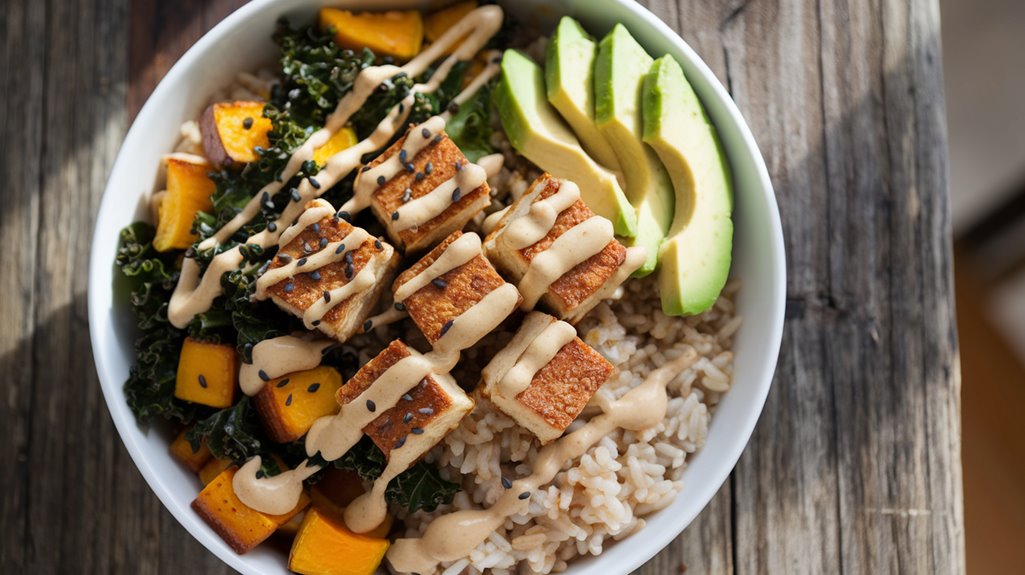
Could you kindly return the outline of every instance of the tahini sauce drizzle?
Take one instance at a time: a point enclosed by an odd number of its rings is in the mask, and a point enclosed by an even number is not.
[[[666,387],[671,380],[695,361],[696,353],[690,349],[686,354],[651,373],[645,381],[618,400],[611,401],[606,412],[595,417],[582,427],[543,448],[535,461],[531,475],[515,481],[489,509],[459,511],[439,517],[432,521],[420,538],[405,538],[396,540],[386,554],[395,571],[409,573],[432,573],[440,562],[457,560],[467,556],[492,533],[501,527],[508,517],[524,512],[529,504],[529,494],[551,481],[567,462],[578,458],[605,436],[618,428],[640,431],[653,427],[664,419],[668,403]]]
[[[324,351],[336,343],[331,341],[319,340],[289,335],[259,341],[252,349],[252,363],[242,365],[239,374],[240,387],[247,396],[254,396],[261,390],[267,381],[293,372],[312,369],[320,365]]]
[[[500,27],[504,15],[499,6],[482,6],[469,13],[420,54],[401,67],[386,65],[368,67],[360,72],[351,91],[343,97],[323,128],[314,133],[290,158],[279,181],[272,182],[254,196],[239,214],[209,238],[200,244],[201,249],[215,249],[230,238],[259,212],[260,204],[275,193],[300,170],[303,163],[313,157],[314,150],[325,144],[333,134],[343,127],[380,84],[402,72],[414,78],[423,73],[429,65],[458,43],[458,47],[438,68],[426,84],[417,84],[406,98],[392,109],[370,137],[331,157],[323,169],[312,178],[303,178],[297,189],[301,199],[288,205],[272,226],[248,238],[244,243],[268,247],[277,240],[281,231],[298,216],[306,202],[320,195],[320,191],[329,189],[359,164],[363,155],[383,147],[396,132],[410,112],[416,92],[431,92],[437,88],[458,61],[471,59]],[[198,262],[188,257],[183,263],[179,281],[169,303],[168,318],[175,327],[184,328],[195,315],[208,309],[214,299],[222,293],[220,279],[223,274],[239,267],[243,260],[239,246],[216,255],[201,278]]]

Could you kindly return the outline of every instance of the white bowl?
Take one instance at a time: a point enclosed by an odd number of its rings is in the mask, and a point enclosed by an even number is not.
[[[608,547],[600,556],[575,561],[567,572],[571,575],[629,573],[671,542],[699,513],[729,475],[748,440],[761,411],[772,380],[781,338],[785,300],[784,248],[778,210],[766,167],[749,129],[729,95],[700,58],[670,27],[630,0],[566,0],[560,1],[516,0],[508,10],[533,24],[550,27],[564,13],[579,18],[593,34],[600,35],[621,21],[654,57],[669,53],[678,60],[716,125],[733,171],[736,199],[733,275],[744,283],[736,304],[745,321],[735,337],[735,383],[713,415],[705,446],[690,462],[684,474],[684,491],[669,507],[648,517],[644,531]],[[208,96],[231,80],[237,71],[251,70],[275,58],[271,36],[276,18],[287,14],[295,22],[309,21],[324,0],[256,0],[226,18],[193,46],[168,73],[146,103],[130,129],[115,164],[102,201],[93,240],[89,282],[89,321],[95,361],[109,411],[130,455],[155,493],[183,526],[208,549],[236,570],[248,574],[287,573],[283,554],[263,547],[242,556],[235,554],[189,507],[200,486],[197,478],[170,457],[166,433],[140,428],[127,405],[122,387],[133,360],[134,319],[123,297],[115,298],[113,286],[116,271],[113,264],[120,228],[144,216],[143,199],[153,188],[161,157],[173,148],[181,122],[197,117]],[[361,8],[381,3],[337,2],[342,5]],[[415,0],[391,4],[416,5]]]

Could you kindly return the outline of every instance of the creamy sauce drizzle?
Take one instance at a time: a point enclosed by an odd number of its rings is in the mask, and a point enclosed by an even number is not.
[[[478,235],[471,232],[462,235],[452,242],[440,256],[426,268],[404,283],[394,292],[394,299],[398,302],[404,302],[410,296],[444,274],[471,261],[481,253],[481,241]]]
[[[655,426],[664,419],[668,403],[666,387],[671,380],[695,361],[696,353],[692,349],[686,354],[651,373],[645,381],[618,400],[609,402],[607,411],[592,419],[582,427],[543,448],[538,455],[530,475],[515,481],[489,509],[457,511],[434,519],[420,538],[396,539],[387,553],[387,559],[396,571],[408,573],[432,573],[440,562],[457,560],[467,556],[511,516],[525,512],[532,492],[551,482],[566,463],[578,458],[604,437],[618,428],[635,431],[641,431]],[[529,496],[521,499],[522,493]]]
[[[574,327],[563,321],[554,321],[545,327],[530,343],[515,363],[505,374],[498,383],[497,390],[500,395],[511,398],[515,398],[529,386],[532,380],[539,370],[550,362],[564,346],[574,340],[577,334]]]
[[[274,379],[298,371],[312,369],[320,365],[324,350],[336,343],[331,341],[319,340],[289,335],[263,340],[256,344],[252,350],[252,363],[242,364],[239,374],[240,387],[247,396],[254,396],[263,388],[267,380]],[[261,377],[261,371],[266,378]]]
[[[517,285],[523,296],[522,310],[530,310],[544,294],[553,282],[578,265],[603,250],[615,238],[612,223],[602,216],[594,216],[571,228],[557,238],[550,247],[533,257],[526,272]]]
[[[417,84],[406,98],[392,109],[370,137],[332,156],[314,178],[303,178],[297,189],[301,200],[289,203],[275,222],[274,229],[282,230],[298,216],[306,202],[330,188],[360,164],[362,156],[383,147],[402,125],[411,110],[415,92],[425,93],[435,91],[457,62],[471,59],[500,28],[504,15],[499,6],[483,6],[471,11],[424,51],[401,67],[387,65],[366,67],[357,77],[352,90],[341,99],[324,127],[314,133],[291,156],[278,181],[271,182],[252,198],[240,213],[199,246],[201,250],[214,249],[227,241],[259,212],[261,202],[278,192],[300,170],[303,163],[313,158],[314,151],[326,143],[334,133],[341,129],[382,83],[400,73],[415,77],[420,75],[436,60],[458,43],[458,47],[441,63],[427,84]],[[201,278],[199,264],[192,258],[186,258],[183,263],[179,281],[169,303],[168,319],[175,327],[184,328],[195,315],[209,309],[214,299],[222,293],[220,279],[223,274],[239,267],[244,260],[237,246],[215,256]],[[271,232],[269,228],[250,237],[243,243],[268,247],[278,240],[281,231]]]

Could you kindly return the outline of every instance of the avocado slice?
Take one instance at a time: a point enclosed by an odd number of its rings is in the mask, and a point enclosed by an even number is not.
[[[727,280],[731,261],[733,225],[731,218],[733,203],[731,174],[716,131],[678,63],[670,56],[664,56],[654,62],[644,80],[643,117],[643,138],[657,153],[672,177],[676,200],[673,226],[661,248],[658,282],[663,311],[668,315],[687,315],[700,313],[713,305]]]
[[[634,275],[640,277],[652,273],[657,265],[660,246],[672,222],[674,203],[672,183],[669,176],[655,152],[642,141],[642,108],[641,95],[644,77],[654,61],[621,24],[617,24],[600,42],[595,65],[595,122],[599,131],[613,147],[623,171],[626,182],[626,193],[637,212],[637,233],[631,244],[647,248],[647,259]]]
[[[542,169],[557,177],[573,181],[579,186],[583,200],[592,211],[612,221],[616,234],[627,237],[637,234],[637,223],[634,210],[620,186],[615,174],[597,163],[584,152],[574,135],[547,101],[541,68],[523,53],[515,50],[506,50],[502,58],[500,80],[493,97],[508,139],[518,151]]]
[[[620,171],[620,165],[611,145],[599,132],[594,121],[594,74],[593,66],[596,55],[597,45],[595,41],[575,19],[563,16],[546,48],[544,72],[548,100],[572,128],[586,152],[601,164],[615,171]]]

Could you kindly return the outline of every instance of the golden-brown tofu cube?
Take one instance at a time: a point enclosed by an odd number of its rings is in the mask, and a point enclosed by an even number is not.
[[[498,353],[483,371],[484,386],[482,391],[497,407],[539,438],[543,444],[558,438],[580,413],[600,386],[608,380],[615,370],[613,365],[575,335],[552,355],[550,360],[531,374],[528,367],[529,384],[520,392],[511,395],[504,388],[503,381],[516,369],[521,369],[531,362],[526,358],[533,352],[545,357],[551,348],[546,348],[543,334],[551,328],[574,329],[568,324],[541,312],[533,312],[525,318],[522,326],[508,346]]]
[[[392,450],[402,448],[407,442],[416,441],[424,453],[458,425],[459,421],[472,410],[474,403],[458,385],[450,374],[429,374],[400,399],[394,407],[385,411],[364,428],[364,432],[388,457]],[[357,372],[351,380],[340,388],[337,395],[339,404],[348,404],[373,385],[382,374],[402,359],[418,352],[399,340],[395,340],[386,348]]]
[[[596,215],[580,199],[559,213],[550,231],[540,240],[522,249],[510,249],[499,239],[512,222],[529,214],[531,205],[557,193],[563,183],[546,172],[532,183],[525,194],[511,205],[494,230],[484,240],[484,253],[506,277],[515,283],[523,278],[534,258],[546,250],[562,235],[575,226]],[[633,270],[620,269],[627,261],[627,249],[613,238],[601,251],[571,269],[552,283],[539,301],[545,308],[561,319],[575,323],[625,280]]]
[[[305,262],[322,249],[327,249],[358,229],[336,215],[331,215],[309,225],[279,250],[278,255],[271,260],[268,272],[287,265],[295,265],[295,275],[279,281],[267,289],[268,295],[279,307],[301,318],[309,308],[326,297],[324,293],[341,288],[354,279],[368,266],[373,272],[373,284],[340,301],[329,302],[333,306],[318,320],[313,320],[311,326],[343,343],[361,328],[365,320],[370,316],[395,272],[399,261],[398,255],[390,244],[369,236],[355,249],[346,252],[344,257],[318,268],[299,266],[299,262]],[[321,200],[313,200],[307,209],[317,209],[331,205]]]
[[[380,184],[372,196],[371,210],[385,226],[389,237],[396,245],[408,253],[420,252],[432,246],[456,230],[460,230],[477,214],[490,205],[490,189],[486,180],[470,190],[458,185],[458,192],[447,193],[445,199],[448,206],[437,216],[409,227],[411,215],[404,211],[404,206],[427,195],[450,180],[463,181],[471,174],[470,170],[483,171],[479,166],[471,165],[455,143],[442,131],[438,133],[423,132],[421,127],[411,127],[404,137],[390,147],[370,164],[367,169],[373,168],[391,157],[402,153],[402,147],[408,138],[430,138],[431,142],[412,158],[406,158],[403,169],[394,177]]]
[[[438,342],[464,312],[478,303],[487,295],[507,283],[478,249],[478,254],[464,264],[458,266],[430,281],[402,301],[411,318],[432,345]],[[458,230],[395,279],[393,293],[427,269],[457,240],[465,235]],[[517,297],[516,303],[510,306],[509,314],[518,306],[521,298]],[[479,245],[479,238],[465,238],[475,239]],[[465,234],[472,237],[476,234]],[[498,327],[496,323],[491,329]]]
[[[268,381],[252,399],[263,424],[264,429],[272,440],[281,443],[287,443],[300,438],[309,430],[315,420],[321,417],[337,413],[339,407],[335,399],[335,394],[342,384],[341,376],[337,370],[325,365],[308,370],[291,373],[282,377]]]
[[[310,501],[309,496],[303,493],[297,506],[291,512],[281,515],[270,515],[256,511],[243,504],[235,494],[232,483],[236,468],[229,468],[221,473],[203,489],[191,505],[193,509],[236,553],[243,554],[267,539],[280,526],[284,524],[308,505]]]

